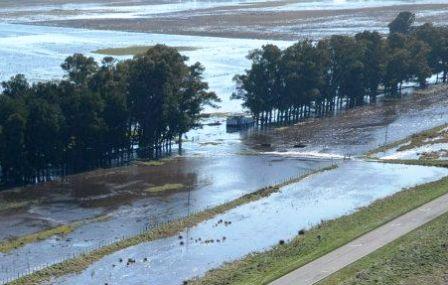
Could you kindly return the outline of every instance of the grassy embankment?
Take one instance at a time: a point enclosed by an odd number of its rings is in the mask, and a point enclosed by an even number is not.
[[[446,284],[447,280],[448,260],[448,236],[446,226],[448,223],[448,213],[429,223],[378,250],[343,269],[318,283],[320,285],[340,285],[355,284],[359,285],[372,284],[386,285],[393,284],[408,284],[423,285]]]
[[[396,148],[398,152],[412,149],[420,147],[427,144],[442,143],[448,143],[448,132],[444,131],[442,134],[441,131],[447,128],[448,124],[444,124],[439,126],[438,126],[420,133],[412,135],[408,137],[390,144],[382,146],[367,153],[366,157],[370,159],[374,159],[380,162],[390,163],[418,165],[429,166],[448,167],[448,160],[442,160],[429,154],[425,156],[420,157],[420,159],[378,159],[377,154],[383,152]]]
[[[192,227],[206,220],[210,219],[231,209],[242,205],[251,202],[261,199],[279,191],[281,187],[297,182],[311,175],[321,172],[334,169],[338,166],[335,165],[326,167],[295,178],[291,179],[279,184],[261,189],[255,192],[248,194],[229,202],[201,212],[199,212],[188,217],[170,222],[159,227],[151,229],[143,233],[133,237],[125,239],[82,255],[48,267],[13,281],[7,284],[22,285],[29,285],[40,284],[51,279],[63,276],[68,274],[80,272],[85,269],[91,264],[106,256],[122,249],[142,243],[151,241],[175,235],[190,227]]]
[[[442,216],[365,257],[318,283],[322,285],[345,284],[382,284],[386,285],[391,284],[446,284],[448,265],[448,237],[446,227],[448,220],[448,213]],[[436,138],[436,142],[447,142],[447,136],[440,138],[440,131],[448,126],[444,125],[410,137],[391,146],[387,146],[379,151],[383,151],[403,145],[397,149],[403,150],[415,148],[425,144],[427,140]],[[448,167],[448,160],[429,159],[407,160],[383,160],[384,162],[438,166]],[[406,142],[410,143],[401,145]]]
[[[149,49],[153,47],[154,46],[141,46],[137,45],[135,46],[131,46],[119,48],[110,48],[100,49],[93,51],[93,53],[112,56],[120,56],[135,55],[142,54],[149,50]],[[173,47],[176,48],[179,52],[186,51],[192,51],[198,49],[194,47],[179,46],[181,47]]]
[[[448,176],[438,181],[414,187],[373,203],[369,206],[349,215],[333,220],[324,222],[308,231],[304,235],[299,235],[291,241],[283,245],[279,245],[265,252],[251,254],[240,260],[227,264],[220,268],[209,272],[203,277],[197,280],[192,280],[187,284],[201,285],[246,284],[266,284],[330,252],[364,234],[444,194],[448,193]]]
[[[387,151],[393,148],[399,147],[397,150],[399,151],[406,150],[418,147],[424,144],[426,139],[432,139],[437,137],[443,129],[447,128],[448,124],[443,124],[416,134],[411,135],[405,138],[377,148],[367,152],[366,156],[369,158],[376,158],[376,154]],[[446,142],[446,140],[436,141],[439,142]]]
[[[219,269],[208,272],[205,277],[192,281],[188,284],[203,285],[208,284],[212,285],[233,284],[266,284],[315,259],[386,223],[391,220],[448,192],[448,176],[438,181],[417,186],[384,199],[375,202],[371,205],[358,211],[351,215],[342,217],[331,221],[324,222],[303,235],[299,235],[286,245],[279,245],[268,251],[252,254],[242,259],[225,265]],[[448,126],[445,124],[395,142],[371,151],[365,156],[375,160],[375,154],[397,147],[401,150],[410,149],[423,145],[425,140],[437,137],[440,131]],[[448,167],[448,161],[433,159],[420,159],[418,160],[379,160],[384,162],[412,164],[430,166],[441,166]],[[396,284],[392,282],[383,284]]]
[[[93,218],[77,221],[67,224],[58,226],[27,235],[2,241],[0,241],[0,253],[7,253],[15,249],[17,249],[31,243],[41,241],[57,235],[61,236],[66,235],[72,232],[79,227],[88,223],[104,221],[110,217],[106,215],[102,215]]]

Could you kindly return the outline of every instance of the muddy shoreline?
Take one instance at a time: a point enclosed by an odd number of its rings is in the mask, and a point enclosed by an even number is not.
[[[351,34],[368,29],[386,32],[388,23],[401,11],[409,11],[417,13],[417,24],[432,22],[436,24],[448,24],[448,3],[427,3],[407,4],[399,2],[391,4],[381,3],[365,7],[347,5],[339,7],[327,6],[328,2],[299,2],[292,0],[242,2],[198,2],[194,6],[187,2],[180,6],[168,0],[153,1],[134,1],[129,3],[121,0],[110,3],[104,0],[92,2],[87,0],[59,0],[52,2],[45,0],[28,0],[29,6],[25,8],[12,1],[6,1],[3,12],[0,8],[0,14],[4,20],[15,23],[49,26],[104,30],[179,35],[209,36],[213,37],[276,40],[297,40],[304,37],[319,38],[335,34]],[[143,9],[139,13],[139,6]]]

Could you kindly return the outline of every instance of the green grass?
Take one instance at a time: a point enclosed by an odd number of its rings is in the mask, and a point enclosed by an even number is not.
[[[197,213],[185,218],[173,221],[157,228],[151,229],[143,233],[133,237],[125,239],[82,255],[48,267],[13,281],[7,284],[22,285],[31,285],[40,284],[54,278],[60,277],[69,274],[80,272],[84,270],[91,264],[110,254],[122,249],[142,243],[164,238],[178,234],[187,228],[192,227],[204,221],[212,218],[229,210],[247,203],[261,199],[279,191],[281,187],[297,182],[311,175],[321,172],[334,169],[338,166],[332,165],[286,181],[276,185],[264,188],[236,199],[229,202],[204,211]]]
[[[11,201],[9,202],[4,201],[0,202],[0,212],[5,211],[13,210],[17,210],[21,208],[24,208],[28,206],[35,201]]]
[[[414,134],[405,138],[377,148],[368,152],[366,156],[370,158],[374,158],[377,153],[383,152],[399,146],[398,150],[401,151],[415,148],[423,145],[425,139],[429,139],[434,138],[440,135],[440,131],[447,127],[448,127],[448,124],[444,124],[417,134]],[[446,142],[444,139],[433,142],[434,143]],[[408,143],[410,144],[405,144]]]
[[[322,222],[319,226],[314,227],[303,235],[299,235],[291,241],[283,245],[276,246],[270,250],[264,252],[251,254],[240,260],[225,265],[218,269],[209,271],[205,276],[199,279],[191,281],[187,284],[202,285],[245,284],[257,285],[266,284],[330,252],[364,234],[444,194],[448,193],[448,176],[440,180],[411,188],[376,202],[350,215],[344,216],[334,220]]]
[[[53,228],[24,236],[0,242],[0,252],[7,253],[13,250],[26,245],[27,244],[43,240],[56,235],[64,235],[68,234],[80,225],[80,222],[76,222],[71,224],[58,226]]]
[[[149,49],[153,47],[154,46],[127,46],[129,47],[115,48],[110,48],[100,49],[93,51],[93,53],[105,55],[115,56],[136,55],[142,54],[149,50]],[[178,47],[175,47],[179,52],[184,51],[191,51],[197,49],[194,47],[187,47],[182,46]]]
[[[398,159],[391,159],[389,160],[378,160],[378,162],[386,163],[403,164],[416,165],[427,166],[444,167],[448,167],[448,160],[439,160],[429,159],[431,160],[423,159],[417,159],[413,160],[413,159],[408,160]]]
[[[27,235],[14,238],[8,240],[0,241],[0,253],[7,253],[11,251],[19,248],[31,243],[41,241],[57,235],[66,235],[72,232],[77,228],[87,223],[103,221],[109,218],[109,216],[106,215],[93,218],[72,222],[73,223],[58,226]]]
[[[165,160],[154,160],[142,161],[144,160],[135,161],[134,164],[141,166],[160,166],[164,165],[167,161],[167,159],[163,159]]]
[[[185,188],[185,185],[184,184],[176,183],[174,184],[166,184],[159,186],[153,186],[146,189],[145,192],[147,192],[153,194],[161,193],[166,192],[178,190]]]
[[[375,284],[379,285],[400,284],[430,285],[437,284],[447,284],[448,260],[448,232],[447,228],[448,220],[448,214],[445,214],[427,224],[378,250],[343,269],[318,283],[320,285],[349,285],[353,284],[360,285]]]

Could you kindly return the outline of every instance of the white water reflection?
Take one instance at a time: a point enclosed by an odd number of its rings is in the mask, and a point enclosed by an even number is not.
[[[182,284],[182,281],[202,274],[222,264],[242,257],[251,252],[264,250],[278,243],[280,239],[287,240],[296,235],[298,230],[316,225],[322,220],[332,219],[352,212],[371,203],[376,200],[390,195],[404,188],[436,180],[448,174],[448,169],[403,165],[394,165],[352,161],[342,164],[339,169],[313,176],[299,183],[285,187],[282,192],[274,194],[267,198],[232,209],[224,214],[202,223],[186,232],[181,233],[184,244],[180,244],[178,236],[142,244],[116,252],[91,265],[88,269],[78,275],[66,276],[57,280],[52,280],[51,284],[132,284],[173,285]],[[128,258],[136,259],[136,264],[125,265]],[[213,243],[204,243],[205,240],[213,240]],[[219,220],[232,222],[227,225]],[[118,262],[121,257],[125,262]],[[144,258],[149,258],[145,263]]]
[[[276,7],[269,7],[262,10],[281,11],[300,11],[304,10],[308,11],[315,10],[333,10],[356,9],[361,9],[379,7],[384,7],[402,5],[412,5],[435,4],[448,4],[445,0],[382,0],[379,1],[375,0],[316,0],[309,1],[305,0],[306,1],[298,1],[288,4]]]
[[[213,37],[186,36],[105,31],[77,29],[0,23],[0,82],[18,73],[23,73],[33,82],[41,80],[58,79],[62,77],[63,73],[60,65],[66,57],[75,53],[82,53],[92,56],[99,60],[104,56],[91,53],[101,48],[124,47],[135,45],[153,45],[160,43],[172,46],[184,46],[197,48],[196,50],[181,52],[190,58],[190,63],[201,62],[205,67],[204,79],[208,82],[211,90],[216,92],[222,100],[220,112],[238,112],[242,110],[240,101],[229,99],[235,87],[233,80],[234,75],[240,73],[250,66],[250,62],[245,58],[249,51],[258,48],[267,43],[274,43],[282,47],[287,46],[291,42],[277,41],[217,38]],[[216,111],[211,108],[207,111]]]

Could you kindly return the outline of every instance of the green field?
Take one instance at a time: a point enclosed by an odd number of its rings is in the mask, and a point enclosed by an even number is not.
[[[354,284],[358,285],[373,284],[387,285],[394,284],[407,284],[424,285],[447,284],[448,260],[448,232],[447,228],[448,220],[448,213],[380,249],[336,273],[317,284],[322,285],[334,285],[339,284],[343,285]]]

